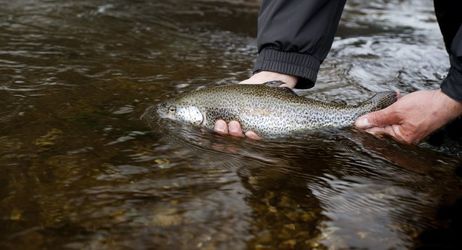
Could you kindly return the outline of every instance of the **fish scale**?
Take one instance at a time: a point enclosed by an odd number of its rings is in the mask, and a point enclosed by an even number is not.
[[[227,121],[235,120],[240,122],[243,131],[253,131],[264,137],[274,137],[285,136],[309,130],[325,127],[344,127],[351,126],[358,117],[364,114],[387,107],[397,100],[397,94],[392,91],[378,93],[368,100],[356,106],[352,106],[334,103],[323,102],[299,96],[287,88],[273,87],[262,84],[256,85],[230,85],[205,88],[181,94],[174,98],[161,103],[153,109],[152,114],[157,113],[160,117],[196,125],[212,129],[216,121],[220,119]]]

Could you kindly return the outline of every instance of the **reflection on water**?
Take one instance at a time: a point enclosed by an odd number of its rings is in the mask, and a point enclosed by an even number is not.
[[[317,131],[295,140],[258,142],[218,136],[205,131],[156,125],[149,127],[139,119],[144,109],[163,98],[206,85],[235,83],[247,77],[252,66],[255,50],[254,38],[258,1],[193,0],[155,1],[106,0],[69,2],[57,1],[0,1],[0,149],[0,247],[10,249],[58,248],[237,249],[346,248],[351,247],[380,249],[413,247],[420,244],[418,238],[422,231],[443,226],[445,221],[436,216],[437,207],[451,203],[461,188],[460,177],[453,174],[462,146],[456,141],[445,139],[415,147],[408,147],[350,130],[329,130]],[[432,11],[431,1],[395,1],[349,1],[334,46],[320,73],[318,86],[305,94],[321,99],[338,100],[355,103],[370,95],[370,91],[397,89],[403,92],[437,87],[448,66],[443,44]]]

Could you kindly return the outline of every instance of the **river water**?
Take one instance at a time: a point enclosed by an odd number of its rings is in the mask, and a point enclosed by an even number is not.
[[[249,76],[256,50],[255,39],[258,1],[192,0],[91,0],[69,1],[47,0],[0,0],[0,169],[0,248],[9,249],[334,249],[344,248],[397,249],[425,246],[425,239],[448,226],[449,220],[440,210],[454,202],[461,190],[460,170],[456,175],[462,146],[450,131],[418,146],[405,146],[349,129],[315,131],[297,140],[253,141],[219,136],[207,132],[148,125],[138,119],[147,107],[165,98],[203,86],[237,83]],[[432,1],[409,0],[369,1],[352,0],[347,3],[333,47],[320,72],[316,87],[303,93],[313,98],[357,103],[377,91],[392,89],[407,93],[415,90],[437,88],[448,67],[448,60],[433,12]]]

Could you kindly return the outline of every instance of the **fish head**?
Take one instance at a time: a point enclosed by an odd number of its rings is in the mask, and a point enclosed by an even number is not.
[[[157,105],[157,113],[160,118],[168,119],[179,122],[185,123],[189,123],[195,125],[201,125],[205,120],[204,116],[198,107],[192,104],[178,102],[175,100],[168,100]]]

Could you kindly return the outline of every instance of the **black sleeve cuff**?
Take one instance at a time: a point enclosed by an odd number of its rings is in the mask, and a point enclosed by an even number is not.
[[[302,54],[294,52],[284,52],[269,48],[265,48],[260,51],[254,67],[254,73],[261,71],[269,71],[276,72],[299,77],[296,88],[310,88],[314,86],[320,66],[320,61],[312,56],[307,54]]]
[[[457,101],[462,102],[462,71],[458,69],[459,64],[454,61],[458,61],[457,58],[451,57],[450,56],[451,61],[451,65],[452,65],[449,70],[447,77],[444,79],[441,85],[441,89],[443,93],[444,93],[453,99]]]

